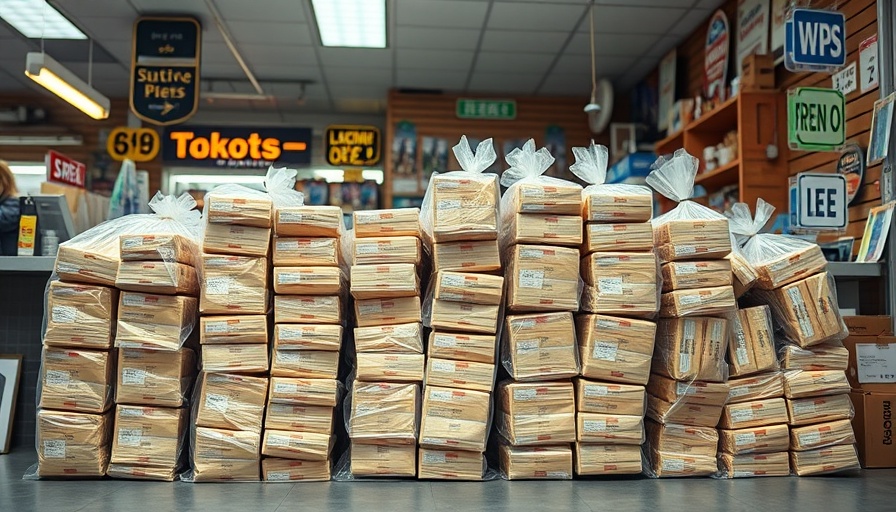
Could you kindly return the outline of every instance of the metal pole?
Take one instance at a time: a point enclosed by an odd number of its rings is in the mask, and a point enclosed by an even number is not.
[[[896,40],[893,35],[894,23],[894,10],[891,0],[878,0],[877,4],[878,36],[878,61],[879,97],[885,97],[894,91],[894,47]],[[887,293],[886,299],[887,309],[892,318],[894,330],[896,327],[896,283],[893,278],[896,274],[896,231],[891,227],[888,234],[888,247],[885,254]],[[893,200],[896,195],[893,177],[893,167],[896,160],[896,142],[891,136],[888,157],[884,160],[881,174],[880,185],[882,204]]]

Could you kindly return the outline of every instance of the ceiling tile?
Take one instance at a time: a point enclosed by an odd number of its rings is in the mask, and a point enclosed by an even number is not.
[[[393,49],[369,49],[347,48],[336,48],[322,47],[318,49],[321,62],[331,65],[347,67],[371,68],[390,67],[393,65]]]
[[[357,67],[334,67],[328,65],[324,67],[324,73],[330,85],[353,84],[362,83],[366,85],[375,85],[377,86],[384,85],[390,88],[393,82],[391,68],[367,68],[360,74]]]
[[[488,3],[462,0],[396,0],[394,13],[398,25],[468,28],[480,28],[484,24]]]
[[[596,0],[595,3],[597,6],[606,5],[621,5],[632,6],[655,7],[660,6],[689,8],[694,2],[694,0]],[[715,0],[720,3],[725,0]]]
[[[430,50],[396,49],[397,59],[396,65],[398,69],[430,69],[437,67],[446,70],[463,71],[465,72],[469,70],[472,64],[474,52],[468,51]]]
[[[229,48],[223,43],[209,43],[203,45],[201,59],[202,65],[210,64],[227,63],[235,62],[234,56]]]
[[[378,86],[353,85],[349,86],[331,86],[330,91],[334,100],[359,99],[384,99],[387,97],[389,88],[388,86]]]
[[[665,34],[674,23],[687,11],[682,8],[650,7],[606,6],[595,8],[594,18],[596,34]],[[589,24],[586,19],[580,26],[579,31],[589,33]]]
[[[310,80],[316,82],[322,81],[321,73],[317,66],[284,66],[276,64],[264,64],[266,65],[253,64],[251,68],[253,72],[260,81],[267,80]],[[243,76],[241,70],[238,76]]]
[[[529,30],[507,30],[487,29],[484,34],[481,49],[485,51],[518,52],[555,54],[560,50],[569,36],[568,31],[560,32],[539,32],[536,37]]]
[[[543,95],[579,96],[584,97],[590,94],[591,86],[590,75],[577,74],[573,75],[556,73],[552,73],[547,78],[542,86],[538,91],[538,94]]]
[[[265,0],[264,5],[248,0],[213,0],[224,20],[231,20],[286,23],[291,22],[304,22],[306,18],[302,6],[303,2],[299,2],[288,0]]]
[[[652,46],[646,54],[649,57],[663,57],[670,51],[677,46],[681,38],[676,36],[663,36]]]
[[[129,18],[132,22],[138,15],[131,2],[118,0],[67,0],[51,2],[55,8],[62,13],[68,18],[76,21],[80,20],[79,14],[91,13],[100,14],[106,17],[122,17]]]
[[[458,91],[462,89],[466,80],[466,73],[462,73],[431,69],[409,69],[399,68],[397,71],[397,83],[395,84],[397,88],[412,88],[435,89]]]
[[[692,9],[685,14],[683,18],[678,21],[671,29],[669,33],[673,35],[686,36],[690,35],[696,29],[711,16],[711,10],[696,9]]]
[[[231,58],[231,62],[227,63],[223,63],[211,62],[207,60],[203,60],[200,68],[201,76],[213,78],[233,78],[243,76],[243,73],[236,61]]]
[[[240,45],[239,50],[243,57],[250,66],[255,65],[265,65],[274,64],[284,66],[303,66],[316,65],[317,63],[313,48],[309,47],[293,47],[273,45]]]
[[[545,73],[555,58],[554,54],[533,54],[504,52],[500,53],[490,52],[480,52],[476,62],[476,66],[474,70],[474,75],[479,72],[503,72],[507,71],[511,72],[536,73]]]
[[[629,56],[634,57],[642,55],[650,49],[656,42],[658,36],[643,34],[639,35],[627,34],[595,34],[595,55]],[[580,32],[575,34],[564,51],[565,54],[582,55],[590,55],[590,48],[591,44],[589,34]]]
[[[203,21],[213,25],[213,22],[204,0],[129,0],[136,8],[141,15],[156,14],[170,15],[174,13],[181,15],[194,15],[199,17]],[[89,4],[91,0],[80,0],[80,3]],[[221,6],[221,0],[216,0],[216,5]],[[257,4],[251,4],[256,6],[257,9]]]
[[[591,68],[591,58],[588,56],[576,55],[562,55],[550,73],[569,74],[587,74],[590,78]],[[596,70],[598,76],[611,75],[615,75],[625,71],[635,59],[628,57],[598,56],[595,58]]]
[[[488,28],[493,28],[513,30],[567,31],[572,31],[587,9],[582,5],[552,4],[504,3],[495,3],[489,17]]]
[[[444,29],[428,27],[420,27],[398,26],[393,40],[396,48],[427,49],[441,49],[450,48],[456,50],[474,50],[478,42],[480,29]]]
[[[310,27],[305,23],[283,22],[227,21],[227,26],[237,45],[246,44],[283,44],[293,46],[310,46],[314,44],[311,35]]]
[[[719,7],[726,2],[724,0],[700,0],[696,7],[708,9],[714,9]]]
[[[542,74],[500,73],[492,73],[480,72],[473,75],[470,83],[467,89],[471,92],[496,92],[512,94],[532,94],[541,79]]]

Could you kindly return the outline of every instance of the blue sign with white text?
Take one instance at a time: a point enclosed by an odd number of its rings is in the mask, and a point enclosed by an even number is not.
[[[793,9],[791,18],[787,20],[785,40],[785,59],[801,70],[811,69],[816,70],[823,69],[832,71],[846,64],[846,43],[845,16],[840,12],[834,11],[803,9]]]

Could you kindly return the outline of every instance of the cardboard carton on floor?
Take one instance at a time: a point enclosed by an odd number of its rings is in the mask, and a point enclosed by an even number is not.
[[[418,478],[423,479],[456,480],[478,481],[482,480],[487,469],[487,465],[484,453],[458,450],[440,450],[420,448],[418,456]]]
[[[268,379],[264,377],[254,377],[226,374],[212,374],[202,373],[198,382],[199,389],[197,397],[195,422],[197,426],[214,428],[260,432],[261,430],[268,384]]]
[[[420,433],[420,446],[424,448],[443,449],[447,448],[481,452],[485,450],[488,432],[487,427],[490,418],[491,394],[469,390],[459,390],[432,386],[428,386],[424,392]]]
[[[654,349],[657,326],[654,322],[613,316],[580,314],[576,318],[576,332],[582,367],[581,372],[582,376],[602,381],[644,385],[648,382]]]
[[[792,427],[834,421],[844,419],[852,419],[854,415],[854,409],[848,393],[843,394],[819,397],[815,397],[793,400],[787,400],[789,423]]]
[[[620,475],[631,474],[639,474],[643,471],[641,447],[634,445],[614,445],[575,443],[576,454],[575,459],[575,473],[580,476]]]
[[[158,466],[175,469],[181,456],[183,435],[188,410],[183,408],[177,409],[156,407],[128,406],[119,405],[116,409],[114,432],[112,439],[111,464]]]
[[[264,429],[309,432],[325,434],[329,435],[333,433],[333,419],[334,411],[333,407],[317,406],[309,406],[269,403],[266,408]]]
[[[727,478],[755,477],[764,476],[772,477],[776,476],[781,477],[790,476],[790,463],[787,451],[758,454],[756,453],[736,455],[722,453],[719,458],[723,474]]]
[[[875,391],[886,392],[896,389],[896,336],[858,336],[850,335],[842,342],[849,354],[846,375],[849,382],[853,389],[860,389],[866,391]]]
[[[334,441],[334,436],[326,434],[303,432],[296,432],[265,429],[261,450],[262,455],[273,457],[305,460],[322,461],[328,460],[330,450]]]
[[[863,467],[870,468],[891,468],[896,467],[896,446],[893,439],[893,410],[896,405],[896,386],[893,386],[889,392],[857,391],[850,392],[850,397],[855,408],[855,415],[853,423],[859,456]]]
[[[419,385],[414,383],[410,384],[386,383],[387,382],[369,383],[354,382],[351,394],[351,412],[347,422],[349,436],[354,442],[368,444],[415,444],[418,431],[417,412],[419,408],[420,396]]]
[[[791,428],[790,435],[790,450],[795,451],[803,451],[838,445],[849,445],[856,444],[856,438],[852,424],[848,419]],[[857,422],[862,421],[857,418]]]
[[[499,457],[501,470],[508,480],[544,479],[559,480],[568,480],[572,478],[573,454],[569,444],[549,446],[514,446],[502,443],[499,448]]]
[[[737,455],[751,453],[770,453],[786,451],[790,448],[789,426],[785,424],[762,426],[739,429],[735,430],[719,429],[720,443],[720,451],[731,454]]]
[[[105,473],[110,459],[109,440],[112,423],[111,414],[100,415],[48,410],[39,410],[37,414],[37,439],[38,465],[37,476],[42,477],[102,477]]]
[[[351,442],[350,455],[351,472],[353,476],[388,477],[416,477],[416,458],[417,448],[413,444],[407,445],[370,445]]]

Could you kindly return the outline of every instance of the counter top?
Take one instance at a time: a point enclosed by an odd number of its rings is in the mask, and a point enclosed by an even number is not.
[[[828,272],[836,278],[846,279],[855,278],[872,278],[881,276],[884,263],[880,262],[868,263],[846,262],[828,262],[827,267]]]
[[[21,272],[44,273],[50,273],[54,270],[55,257],[51,256],[9,256],[7,257],[0,257],[0,272]]]

